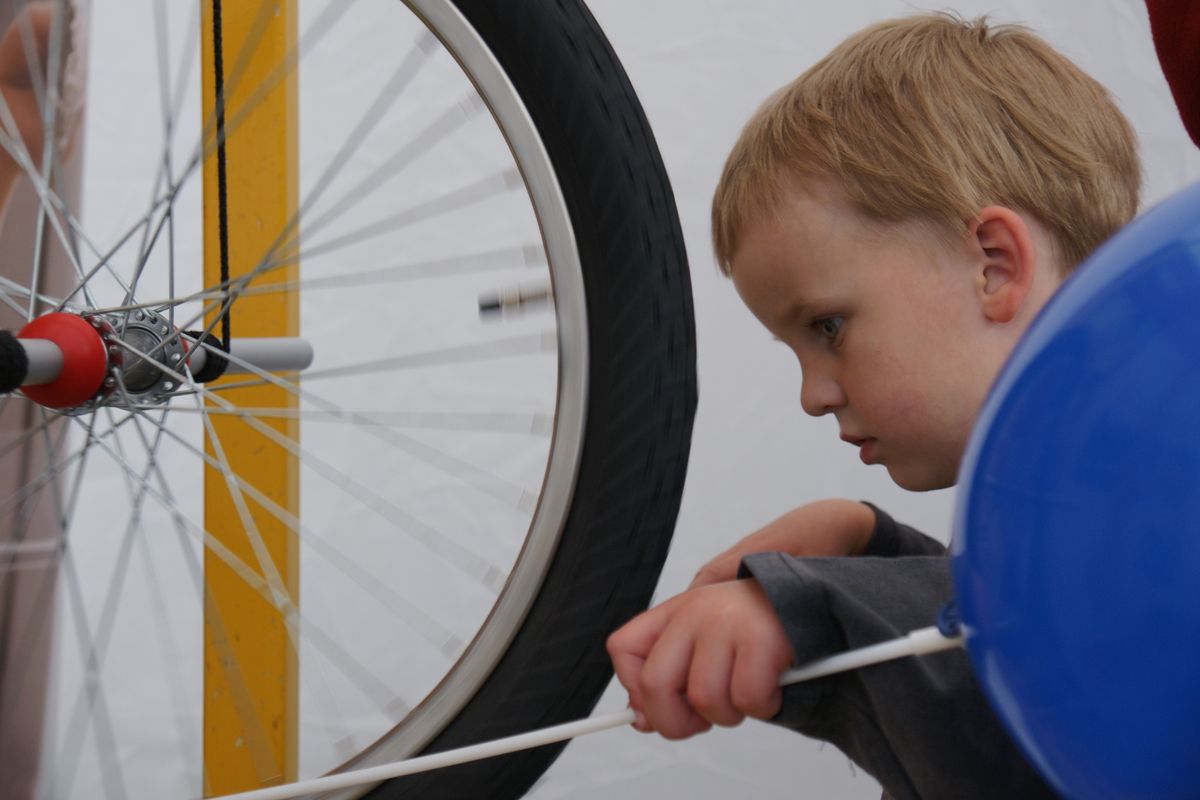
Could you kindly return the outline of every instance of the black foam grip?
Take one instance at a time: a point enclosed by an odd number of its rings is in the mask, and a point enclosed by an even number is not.
[[[29,366],[28,354],[13,332],[6,330],[0,330],[0,393],[9,393],[17,390],[23,383],[27,375]]]
[[[223,375],[228,365],[228,359],[222,354],[228,352],[226,347],[219,338],[210,333],[204,334],[198,331],[187,331],[187,335],[196,340],[196,348],[205,345],[205,360],[203,368],[198,372],[193,372],[193,380],[198,383],[203,383],[215,380]]]

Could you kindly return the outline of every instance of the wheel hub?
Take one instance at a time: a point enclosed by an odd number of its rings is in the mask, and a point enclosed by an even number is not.
[[[162,403],[176,388],[179,382],[163,368],[179,374],[187,352],[182,336],[160,315],[154,312],[137,310],[126,319],[107,317],[112,332],[106,336],[108,351],[117,371],[111,376],[117,384],[122,385],[130,399],[139,402]]]
[[[18,340],[38,340],[51,343],[57,350],[59,365],[52,379],[42,383],[21,386],[21,391],[33,401],[66,414],[81,414],[103,405],[125,405],[164,403],[180,383],[164,369],[179,373],[188,350],[183,338],[165,318],[153,311],[138,310],[127,314],[79,315],[61,312],[47,314],[32,321],[18,333]]]

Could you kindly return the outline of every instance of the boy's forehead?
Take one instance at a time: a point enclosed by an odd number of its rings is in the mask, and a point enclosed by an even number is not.
[[[763,216],[748,226],[731,263],[731,276],[738,292],[756,314],[782,322],[806,314],[829,293],[828,281],[822,279],[818,258],[814,258],[814,251],[798,233],[795,216],[782,212],[776,215]]]
[[[746,225],[730,266],[739,294],[758,316],[778,321],[809,317],[860,299],[865,295],[885,297],[895,291],[895,280],[920,284],[943,267],[961,266],[963,254],[954,243],[927,220],[886,221],[868,218],[854,207],[845,194],[826,185],[803,184],[790,186],[773,212],[760,215]],[[878,285],[879,280],[893,281],[890,291]]]
[[[749,218],[743,226],[734,262],[751,258],[786,263],[793,267],[803,266],[805,256],[815,251],[878,245],[884,232],[881,226],[856,210],[843,192],[824,183],[791,183],[781,187],[773,203],[761,212]]]

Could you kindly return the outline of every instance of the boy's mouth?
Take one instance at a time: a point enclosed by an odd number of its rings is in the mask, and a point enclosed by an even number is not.
[[[874,453],[877,443],[876,439],[869,437],[860,438],[843,434],[840,438],[845,441],[859,448],[860,452],[859,455],[864,464],[868,464],[873,463]]]

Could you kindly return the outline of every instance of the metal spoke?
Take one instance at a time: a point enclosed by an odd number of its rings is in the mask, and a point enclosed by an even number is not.
[[[281,614],[293,648],[299,653],[301,638],[305,636],[377,706],[395,711],[397,722],[409,708],[385,684],[354,658],[331,637],[301,614],[281,576],[250,513],[236,475],[225,456],[219,437],[209,417],[202,415],[209,442],[236,508],[260,571],[251,573],[254,584],[266,584],[258,588],[265,598],[269,591],[271,603]],[[250,582],[247,575],[241,574],[242,579]]]
[[[230,136],[259,104],[296,66],[303,55],[316,45],[352,5],[352,0],[344,0],[344,2],[330,3],[300,36],[296,44],[273,70],[251,91],[246,100],[236,107],[227,109],[224,137],[215,136],[218,108],[211,110],[203,123],[199,140],[181,170],[178,180],[168,188],[168,195],[174,194],[216,149],[222,141]],[[264,4],[225,82],[226,96],[231,95],[243,76],[246,65],[267,20],[271,6]],[[152,205],[156,208],[165,202],[161,198]]]
[[[312,205],[342,170],[348,160],[349,146],[364,137],[377,123],[388,106],[393,103],[423,63],[426,54],[433,49],[434,40],[429,32],[423,32],[418,39],[415,49],[401,65],[351,135],[353,141],[346,144],[319,178],[316,185],[302,203],[300,208],[286,224],[256,269],[240,281],[242,285],[258,274],[259,268],[272,262],[277,251],[290,242],[302,216]],[[257,103],[295,67],[296,59],[330,29],[345,9],[333,10],[347,4],[333,4],[311,26],[294,49],[275,70],[264,79],[251,96],[230,115],[226,123],[224,135],[226,139]],[[197,151],[185,166],[179,181],[173,189],[183,182],[220,141],[215,139],[205,149],[198,145]],[[520,180],[513,170],[501,178],[505,185],[512,185]],[[201,141],[205,143],[212,132],[207,122]],[[427,213],[432,216],[451,210],[432,208]],[[471,114],[471,104],[467,103],[464,110]],[[462,204],[463,197],[453,201]],[[414,211],[418,216],[423,212],[419,209]],[[215,126],[215,112],[211,118]],[[127,296],[126,305],[132,300]]]
[[[63,523],[64,538],[74,520],[75,512],[83,485],[84,472],[86,468],[90,449],[94,440],[95,423],[98,415],[92,414],[85,428],[85,439],[78,452],[77,462],[75,469],[75,477],[71,484],[71,494],[66,503],[63,513]]]
[[[151,229],[148,223],[144,230],[143,240],[139,247],[133,275],[130,280],[123,302],[127,304],[132,301],[152,251],[163,231],[169,228],[173,230],[172,225],[175,193],[168,193],[166,206]]]
[[[292,240],[294,233],[298,231],[300,222],[350,160],[350,156],[360,148],[364,140],[382,119],[385,113],[403,92],[418,73],[436,47],[436,39],[427,31],[422,31],[414,45],[388,80],[383,88],[313,185],[303,202],[281,231],[268,251],[268,258]]]
[[[64,503],[58,497],[58,523],[64,531],[68,529],[82,483],[82,472],[90,445],[93,440],[91,424],[87,427],[88,437],[80,448],[69,456],[50,460],[49,466],[38,475],[31,478],[0,504],[0,515],[6,514],[15,507],[21,505],[49,485],[57,497],[58,492],[57,479],[71,465],[78,461],[76,477],[72,484],[71,497]],[[39,408],[34,411],[42,416],[41,424],[29,427],[23,434],[0,451],[0,457],[18,445],[28,444],[32,439],[40,436],[47,439],[47,448],[56,450],[61,447],[67,435],[67,426],[64,424],[58,444],[49,444],[48,435],[49,426],[54,420],[75,419],[58,417],[48,419],[48,411]],[[24,526],[28,524],[28,520],[19,525],[13,539],[24,538]],[[0,586],[4,576],[0,574]]]
[[[62,41],[64,29],[64,19],[68,10],[65,2],[58,0],[55,4],[49,35],[47,69],[45,91],[42,97],[42,133],[43,147],[40,172],[47,188],[55,175],[55,159],[57,151],[58,86],[62,55]],[[37,217],[35,230],[33,277],[29,285],[36,290],[40,283],[40,271],[42,266],[46,218],[51,215],[44,205]],[[38,61],[38,47],[34,42],[32,60],[30,56],[28,37],[21,36],[26,49],[27,64]],[[31,297],[28,319],[32,320],[36,315],[36,304]]]
[[[246,362],[232,354],[223,354],[234,364],[257,375],[269,383],[287,391],[302,400],[307,400],[327,412],[340,415],[386,443],[484,493],[492,496],[513,507],[530,512],[535,499],[530,492],[497,476],[388,428],[370,425],[355,412],[345,410],[333,403],[300,387],[298,383],[287,381]],[[553,337],[546,334],[536,334],[532,337],[515,337],[509,340],[498,350],[488,350],[487,345],[481,346],[494,357],[497,351],[510,355],[516,350],[514,343],[517,338],[528,339],[520,346],[538,348],[525,351],[537,353],[544,352],[548,341],[553,341]],[[420,366],[420,356],[409,356],[408,366]],[[209,352],[219,352],[206,343],[199,344]],[[471,359],[479,356],[480,350],[471,347]],[[170,372],[160,365],[160,371]],[[446,350],[439,357],[446,358]]]
[[[2,296],[7,297],[9,292],[13,292],[18,296],[23,296],[48,305],[57,306],[65,302],[44,293],[35,291],[30,287],[26,287],[7,277],[0,276],[0,289],[4,289]],[[21,313],[25,314],[25,308],[20,308]]]
[[[224,314],[237,295],[237,289],[245,286],[273,262],[278,251],[291,242],[303,215],[345,167],[352,144],[356,147],[381,118],[383,113],[399,96],[425,61],[436,41],[426,30],[419,36],[414,49],[402,63],[353,132],[351,138],[319,177],[315,186],[283,228],[256,267],[247,274],[233,281],[229,297],[217,317]],[[294,68],[295,62],[291,54],[266,78],[249,98],[230,116],[225,125],[224,138],[228,137],[262,97]],[[293,52],[297,57],[321,35],[328,30],[341,14],[328,9],[312,24]],[[202,153],[198,151],[184,168],[181,183],[211,151],[205,148]],[[217,323],[215,318],[203,331],[207,335]],[[207,123],[201,142],[206,141],[209,132]],[[219,136],[208,148],[215,148],[221,140]],[[124,301],[127,305],[132,299],[132,290]],[[431,216],[451,209],[433,210]],[[510,185],[514,180],[510,176],[504,179]]]
[[[0,719],[8,717],[11,711],[3,706],[3,699],[10,696],[15,698],[24,695],[27,682],[35,677],[34,653],[45,652],[38,649],[37,637],[50,637],[58,565],[62,557],[62,548],[58,547],[48,562],[30,568],[41,570],[42,574],[30,605],[33,610],[32,614],[25,618],[25,633],[20,641],[0,642],[0,664],[11,664],[13,669],[3,671],[3,680],[12,688],[10,692],[0,693]],[[6,631],[11,623],[13,598],[10,593],[5,592],[2,600],[3,606],[2,614],[5,619]],[[3,649],[10,646],[10,652],[23,654],[21,658],[10,657]]]
[[[79,626],[95,633],[77,632],[81,642],[87,642],[80,647],[86,654],[86,671],[90,678],[80,688],[71,709],[66,728],[69,737],[57,759],[57,764],[79,764],[83,743],[83,733],[90,727],[94,728],[98,739],[103,735],[109,740],[105,760],[117,758],[115,739],[103,700],[101,675],[103,671],[118,607],[124,590],[136,527],[131,520],[122,537],[117,554],[117,562],[94,628],[87,624],[78,586],[71,586],[72,601],[76,608],[75,615]],[[68,783],[64,794],[69,794],[74,772],[68,772]],[[66,561],[74,574],[73,558],[69,557]],[[109,793],[114,797],[125,797],[126,793]]]
[[[328,740],[335,742],[335,748],[340,760],[344,762],[352,759],[359,751],[353,747],[353,735],[348,734],[336,739],[335,731],[344,731],[348,729],[341,706],[329,687],[330,683],[325,666],[319,659],[312,659],[305,662],[304,672],[311,674],[315,672],[318,677],[315,690],[310,690],[314,702],[321,710],[316,715],[309,711],[308,718],[320,724]],[[306,585],[305,590],[306,597],[311,597],[313,593],[322,593],[323,587],[318,583],[314,585]]]
[[[301,459],[303,464],[392,524],[398,529],[482,584],[496,591],[500,588],[503,574],[502,570],[416,518],[387,498],[348,479],[344,473],[333,465],[298,447],[294,441],[249,415],[239,413],[235,405],[219,396],[191,384],[220,407],[236,414],[250,426]],[[270,383],[280,381],[275,376],[263,373]]]
[[[438,117],[388,160],[380,165],[353,187],[319,217],[305,222],[304,228],[307,235],[312,235],[339,218],[355,206],[372,195],[388,181],[449,137],[456,130],[479,115],[485,108],[481,98],[472,92]]]
[[[288,615],[296,612],[296,608],[273,559],[250,512],[233,470],[225,456],[221,441],[209,416],[201,414],[209,443],[219,464],[217,471],[224,480],[259,568],[273,596],[272,605],[282,611],[286,608],[291,609],[284,615],[285,625],[291,630],[295,621]],[[201,403],[197,396],[196,403]]]
[[[142,508],[146,499],[151,473],[157,473],[161,481],[162,476],[157,464],[157,454],[164,429],[161,422],[153,423],[158,433],[153,441],[148,439],[137,418],[133,419],[133,427],[146,452],[146,461],[140,473],[134,471],[118,437],[114,437],[113,445],[130,497],[131,509],[118,551],[117,562],[104,599],[89,649],[93,672],[99,674],[106,662],[117,612],[126,582],[133,546],[136,540],[146,538],[142,522]],[[86,717],[90,704],[81,691],[72,709],[68,730],[84,730]],[[74,750],[65,750],[64,756],[71,763],[78,761],[79,753]],[[128,400],[127,394],[122,384],[118,383],[118,391]]]
[[[243,678],[239,661],[231,646],[227,631],[219,608],[206,586],[203,595],[205,621],[214,624],[214,633],[210,640],[217,653],[225,678],[235,678],[229,680],[230,694],[240,722],[244,725],[244,734],[256,775],[261,779],[277,774],[274,755],[270,750],[268,737],[257,714],[254,699]]]
[[[209,399],[219,407],[236,414],[249,426],[300,459],[303,464],[380,516],[392,523],[398,529],[476,580],[496,591],[502,587],[503,571],[416,518],[387,498],[348,479],[341,470],[299,447],[295,441],[248,414],[238,413],[237,407],[225,398],[194,383],[191,378],[154,361],[160,372],[190,386],[199,395]],[[260,376],[293,392],[300,392],[297,388],[267,373],[262,372]],[[125,343],[120,343],[123,348],[142,358],[146,356]],[[257,368],[243,362],[239,366],[257,372]]]
[[[514,168],[506,168],[499,173],[481,179],[373,223],[362,226],[350,232],[311,246],[306,251],[311,255],[321,254],[353,245],[465,208],[469,206],[501,195],[523,186],[519,172]]]
[[[43,425],[39,426],[43,443],[45,447],[50,481],[51,494],[56,521],[61,526],[65,526],[65,514],[66,506],[63,498],[59,478],[63,471],[57,455],[65,442],[68,430],[66,425],[60,426],[57,443],[51,439],[51,420],[46,409],[39,407],[34,411],[41,416]]]
[[[438,349],[387,357],[338,367],[308,371],[303,375],[306,382],[317,379],[338,378],[387,371],[395,371],[426,367],[468,363],[493,359],[535,355],[555,352],[557,341],[552,331],[546,331],[529,334],[522,334],[481,343],[453,346]]]
[[[93,267],[80,273],[76,283],[53,310],[60,312],[75,294],[83,293],[87,307],[95,307],[96,303],[89,295],[89,284],[102,269],[108,272],[121,290],[127,291],[128,287],[112,267],[112,259],[125,245],[143,225],[147,225],[158,207],[154,205],[145,216],[126,231],[108,251],[102,254],[86,235],[77,221],[69,218],[68,222],[74,235],[79,238],[98,260]]]
[[[155,51],[161,118],[164,134],[164,151],[169,154],[173,122],[171,110],[169,55],[167,8],[164,0],[151,0],[155,37]]]
[[[13,11],[27,66],[29,70],[30,84],[33,89],[36,103],[39,108],[45,108],[47,104],[46,91],[46,86],[35,32],[32,27],[32,22],[28,15],[23,13],[25,6],[14,0],[10,0],[10,6]]]
[[[216,415],[249,415],[259,419],[295,419],[307,422],[352,423],[356,425],[432,429],[550,436],[553,415],[545,412],[453,412],[431,411],[375,411],[337,412],[327,410],[240,406],[234,411],[211,408],[201,412]],[[131,408],[137,410],[149,410],[157,406],[133,404]],[[175,413],[198,413],[193,409],[178,407],[173,409]]]
[[[174,124],[180,117],[183,103],[187,93],[187,88],[192,71],[198,60],[196,56],[199,46],[200,4],[194,3],[190,5],[192,10],[189,21],[188,31],[183,40],[184,44],[180,56],[180,65],[177,71],[173,97],[168,114],[168,118],[171,122],[174,130]]]
[[[164,435],[167,411],[165,407],[162,411],[162,419],[156,422],[150,418],[149,413],[133,414],[132,426],[145,451],[146,465],[143,478],[147,478],[152,472],[161,474],[158,464],[158,456]],[[132,508],[134,515],[139,514],[145,499],[144,487],[149,484],[143,483],[133,491]],[[131,407],[133,403],[121,375],[117,374],[116,390],[123,399],[125,407]],[[145,434],[140,423],[143,418],[150,421],[156,431],[152,442]],[[114,445],[121,453],[121,446],[118,438],[114,438]]]
[[[16,449],[25,445],[33,438],[40,435],[43,428],[50,423],[44,419],[41,423],[37,423],[24,429],[22,433],[8,440],[0,449],[0,458],[4,458]],[[32,412],[34,408],[33,402],[27,401],[27,411]],[[4,398],[6,401],[17,396],[11,395]]]
[[[89,635],[90,629],[77,573],[71,551],[67,548],[63,562],[65,580],[74,626],[76,641],[83,663],[86,677],[81,688],[85,703],[85,718],[92,721],[92,731],[102,762],[107,767],[102,773],[105,796],[113,800],[119,800],[128,796],[115,741],[116,737],[104,690],[93,639]],[[59,752],[75,756],[68,759],[59,758],[55,760],[60,767],[53,775],[55,787],[63,776],[67,781],[61,792],[61,796],[68,796],[75,779],[85,736],[88,730],[87,726],[80,724],[67,728],[67,737]],[[52,788],[51,795],[60,796],[58,788]]]
[[[188,545],[188,522],[178,507],[170,488],[170,482],[156,462],[152,470],[159,485],[161,496],[154,497],[171,517],[176,533],[176,540],[192,581],[196,601],[205,607],[205,623],[214,633],[213,642],[220,655],[218,661],[229,686],[237,713],[245,725],[244,732],[252,758],[260,775],[270,774],[272,761],[267,743],[267,737],[254,710],[253,700],[247,687],[240,664],[228,647],[228,635],[219,609],[208,595],[203,576],[203,569],[194,551]],[[191,730],[180,719],[184,742],[192,739]],[[160,432],[178,438],[160,422],[156,424]],[[169,635],[162,639],[169,650],[174,650]],[[144,537],[140,541],[144,548],[148,546]],[[141,490],[144,495],[148,483],[144,483]],[[147,561],[147,573],[154,575]],[[193,744],[191,752],[196,752],[200,749]],[[167,663],[177,663],[170,655]],[[176,697],[183,693],[175,689]]]
[[[514,267],[544,265],[544,253],[539,245],[532,244],[498,248],[487,251],[425,260],[376,269],[268,283],[257,283],[238,290],[238,298],[296,291],[308,291],[393,284],[439,277],[456,277],[510,269]],[[94,308],[92,313],[117,313],[148,309],[160,311],[195,302],[210,301],[214,310],[234,283],[235,278],[183,296],[140,301],[136,303]],[[258,275],[263,275],[308,257],[308,253],[302,252],[296,256],[264,264]]]
[[[4,514],[44,487],[51,477],[51,470],[47,469],[40,474],[31,478],[0,504],[0,515]],[[100,434],[92,435],[84,445],[71,454],[59,459],[57,467],[60,471],[71,465],[82,461],[86,455],[90,445],[97,444],[103,439],[112,436],[119,427],[127,423],[131,417],[126,417],[124,420],[114,423],[112,427]],[[76,420],[77,424],[82,424],[74,416],[66,419]]]
[[[164,662],[168,664],[182,664],[173,636],[174,631],[166,614],[167,598],[152,562],[152,556],[145,535],[136,538],[136,545],[139,549],[140,560],[144,568],[144,580],[151,596],[150,610],[161,648]],[[176,713],[175,718],[177,734],[181,742],[183,751],[192,753],[201,752],[200,740],[182,712],[187,706],[187,690],[177,669],[166,669],[165,676]]]
[[[174,184],[172,165],[174,132],[177,109],[171,98],[169,58],[169,45],[167,39],[167,21],[165,0],[153,0],[156,35],[156,48],[163,133],[163,149],[158,172],[152,196],[164,180],[168,186]],[[168,259],[168,291],[171,297],[175,295],[176,276],[174,214],[174,198],[176,193],[171,192],[165,214],[168,227],[167,255]],[[185,39],[186,57],[180,70],[177,96],[181,102],[185,86],[184,79],[190,72],[191,60],[196,44],[194,37]],[[139,273],[142,264],[148,257],[148,243],[144,240],[139,250]],[[199,4],[193,4],[193,21],[198,27],[199,13]],[[174,306],[168,309],[168,321],[174,325]],[[133,289],[132,285],[127,294],[126,303],[131,302]]]
[[[0,147],[12,157],[32,184],[41,204],[38,225],[39,232],[47,218],[78,277],[82,277],[84,272],[78,258],[78,253],[71,238],[67,236],[57,215],[49,212],[58,210],[65,218],[70,217],[65,204],[33,164],[32,159],[18,135],[9,133],[16,125],[4,95],[0,92]],[[40,256],[34,261],[34,271],[31,281],[31,287],[40,282]],[[34,307],[37,297],[31,294],[29,306]],[[28,317],[30,312],[26,310],[22,313]],[[85,288],[85,300],[89,296]]]
[[[419,608],[410,603],[392,587],[349,559],[337,548],[327,543],[321,535],[304,525],[299,518],[241,476],[235,476],[240,491],[289,529],[303,545],[310,547],[374,600],[387,607],[400,619],[419,633],[430,644],[448,656],[454,656],[464,644],[459,638]],[[220,461],[184,439],[164,425],[160,429],[161,433],[170,438],[208,466],[218,471],[222,468]]]
[[[293,648],[299,649],[301,639],[305,636],[367,696],[383,708],[408,708],[405,704],[365,667],[337,645],[334,639],[301,614],[285,587],[274,585],[234,553],[210,532],[187,518],[177,506],[152,486],[118,453],[105,442],[97,443],[124,471],[126,476],[143,488],[147,497],[154,499],[173,515],[217,557],[245,582],[247,586],[282,614]],[[227,462],[223,469],[228,471]]]
[[[0,302],[7,306],[17,314],[19,318],[25,314],[25,308],[23,307],[12,298],[7,291],[0,287]],[[25,294],[31,294],[26,292]]]
[[[270,496],[253,470],[234,471],[234,437],[218,420],[238,419],[257,445],[294,455],[305,484],[364,520],[362,543],[384,537],[489,607],[508,579],[509,528],[457,531],[448,517],[429,516],[412,480],[414,503],[339,460],[324,443],[344,434],[366,451],[406,468],[412,459],[430,467],[437,488],[474,502],[478,493],[501,502],[497,521],[529,523],[538,495],[525,487],[528,454],[550,442],[556,418],[538,402],[511,403],[507,412],[476,403],[469,390],[443,406],[429,400],[345,399],[334,390],[368,385],[354,377],[375,374],[399,384],[446,377],[440,366],[512,375],[529,365],[537,389],[560,346],[553,331],[526,332],[543,320],[532,316],[501,331],[453,335],[350,351],[294,379],[267,372],[205,341],[190,345],[226,359],[248,377],[205,386],[194,381],[184,361],[171,366],[154,360],[170,343],[211,332],[238,299],[299,292],[334,306],[347,288],[407,291],[409,282],[477,275],[504,283],[523,265],[547,266],[541,241],[405,263],[369,256],[350,264],[362,242],[413,243],[404,253],[422,253],[426,223],[440,218],[448,224],[497,208],[525,183],[514,165],[487,176],[482,168],[431,192],[381,206],[380,202],[428,160],[431,165],[488,110],[478,93],[467,93],[454,106],[400,115],[402,99],[422,92],[435,67],[436,38],[427,31],[376,75],[379,89],[366,92],[327,162],[303,174],[304,196],[263,253],[234,251],[238,276],[195,290],[184,211],[197,199],[196,177],[219,144],[239,129],[341,20],[351,1],[330,2],[311,19],[264,78],[251,61],[275,8],[265,3],[248,10],[252,29],[230,61],[218,107],[183,114],[199,57],[200,4],[193,4],[192,35],[182,44],[174,36],[186,21],[163,0],[150,0],[147,38],[155,49],[146,75],[158,97],[141,123],[161,128],[163,148],[141,159],[143,171],[156,173],[146,212],[126,231],[129,214],[117,217],[115,246],[107,233],[90,239],[60,192],[68,161],[48,144],[30,156],[0,95],[0,143],[29,175],[40,200],[33,279],[28,287],[0,277],[0,304],[30,319],[48,309],[120,318],[149,308],[170,320],[165,339],[143,349],[115,340],[112,344],[174,382],[170,398],[135,399],[117,369],[114,392],[88,413],[36,410],[31,427],[0,440],[0,454],[43,445],[51,463],[33,462],[0,511],[42,494],[63,526],[90,512],[96,469],[119,471],[121,513],[96,574],[109,582],[94,586],[81,541],[0,543],[0,592],[9,571],[61,564],[66,653],[78,648],[84,679],[54,701],[63,727],[55,737],[52,794],[89,791],[94,756],[99,756],[105,799],[139,791],[123,738],[127,728],[116,678],[127,631],[124,617],[146,592],[149,661],[190,659],[193,643],[177,619],[203,613],[216,670],[226,669],[232,705],[246,724],[244,751],[263,775],[277,771],[263,725],[199,559],[207,553],[279,614],[297,657],[304,646],[303,702],[329,706],[325,720],[303,717],[330,741],[356,723],[346,702],[360,694],[396,723],[411,710],[408,686],[393,679],[306,596],[303,614],[265,540],[280,530],[331,583],[387,627],[417,634],[416,652],[440,667],[427,645],[452,662],[463,654],[471,634],[442,623],[366,559],[287,503]],[[164,733],[199,777],[199,741],[190,673],[172,670],[149,690],[165,702]],[[178,486],[198,469],[230,495],[232,528],[247,539],[248,553],[220,538]],[[66,124],[55,118],[63,48],[60,29],[56,64],[38,81],[46,130]],[[277,409],[262,399],[240,407],[230,390],[251,386],[275,386],[302,402]],[[58,254],[60,239],[74,269],[44,293],[43,251]],[[480,448],[462,453],[424,431],[496,434]],[[370,169],[360,174],[353,154],[386,138]],[[327,427],[292,438],[273,423],[283,420]],[[499,240],[524,242],[538,234],[531,226],[511,225]],[[478,453],[494,447],[513,451],[496,467]],[[198,117],[201,129],[196,147],[184,126]],[[180,554],[159,541],[173,527]],[[465,311],[471,324],[476,297],[467,292]],[[402,124],[397,135],[382,135],[397,117]],[[304,272],[277,273],[304,260]],[[455,93],[433,88],[445,102]]]

